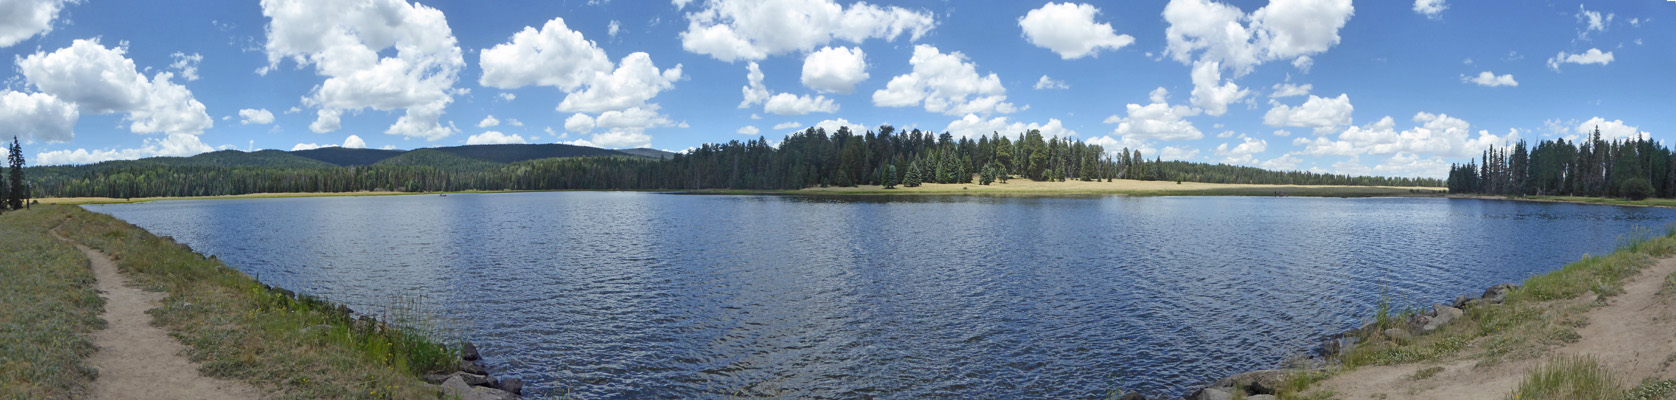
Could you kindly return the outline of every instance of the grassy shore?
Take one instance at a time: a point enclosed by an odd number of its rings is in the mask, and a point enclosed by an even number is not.
[[[0,251],[28,251],[36,261],[7,256],[0,266],[5,273],[4,304],[22,311],[0,315],[6,347],[0,349],[0,397],[75,397],[91,378],[82,360],[92,352],[88,334],[97,327],[98,296],[91,294],[91,276],[86,261],[71,246],[53,240],[47,230],[63,221],[59,230],[67,238],[108,253],[132,283],[147,290],[167,293],[162,305],[151,312],[155,322],[188,347],[188,355],[205,375],[245,381],[282,399],[438,398],[437,389],[419,380],[418,373],[449,368],[457,357],[456,352],[415,331],[366,320],[354,320],[341,308],[303,296],[295,299],[266,288],[251,277],[120,220],[71,206],[41,205],[31,210],[9,213],[0,218],[6,244]],[[62,376],[31,377],[32,371],[66,371]],[[26,343],[28,347],[13,349],[11,343]],[[19,318],[32,318],[26,323],[13,321]],[[15,302],[9,296],[27,296]]]
[[[1570,203],[1612,205],[1617,206],[1654,207],[1676,208],[1676,199],[1658,198],[1650,198],[1639,200],[1631,200],[1619,198],[1586,197],[1580,196],[1524,196],[1520,197],[1508,196],[1462,195],[1448,195],[1449,198],[1465,198],[1499,200]]]
[[[1091,195],[1166,196],[1299,196],[1322,197],[1381,197],[1439,195],[1445,192],[1444,188],[1371,186],[1227,184],[1189,182],[1120,180],[1093,182],[1074,181],[1060,182],[1041,182],[1024,179],[1015,179],[1007,182],[988,185],[968,184],[926,184],[911,188],[899,186],[892,189],[874,186],[811,188],[799,190],[765,191],[735,190],[706,190],[699,193],[758,193],[812,195],[960,195],[983,196],[1068,196]]]
[[[1281,399],[1316,398],[1361,398],[1365,393],[1332,393],[1312,389],[1315,383],[1359,368],[1405,364],[1427,364],[1447,360],[1476,360],[1476,368],[1487,368],[1506,362],[1543,360],[1553,356],[1551,350],[1579,340],[1578,329],[1589,324],[1584,313],[1607,304],[1605,299],[1622,292],[1625,282],[1660,258],[1676,255],[1676,228],[1662,235],[1646,232],[1631,235],[1615,252],[1600,256],[1586,256],[1557,270],[1529,278],[1500,305],[1469,307],[1464,315],[1434,332],[1410,337],[1386,337],[1380,330],[1398,326],[1417,310],[1383,312],[1372,318],[1375,328],[1355,333],[1361,343],[1337,356],[1344,368],[1326,374],[1299,372],[1279,394]],[[1520,399],[1543,398],[1666,398],[1676,392],[1676,381],[1647,380],[1630,389],[1600,389],[1603,381],[1624,381],[1590,359],[1559,357],[1528,373],[1516,394]],[[1420,369],[1412,379],[1418,381],[1438,372],[1438,368]],[[1584,397],[1567,390],[1586,386],[1590,394]],[[1665,354],[1648,354],[1649,362],[1664,360]],[[1661,394],[1655,397],[1629,396],[1640,393]],[[1675,276],[1667,278],[1667,285],[1676,283]]]

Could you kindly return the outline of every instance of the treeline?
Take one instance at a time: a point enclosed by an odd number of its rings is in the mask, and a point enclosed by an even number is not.
[[[1642,198],[1653,197],[1676,197],[1676,167],[1669,148],[1645,138],[1604,141],[1597,127],[1589,138],[1571,142],[1561,139],[1542,141],[1532,148],[1522,141],[1509,148],[1491,148],[1485,151],[1478,162],[1452,165],[1448,178],[1448,188],[1451,193],[1483,194],[1516,196],[1537,195]]]
[[[1066,138],[1045,138],[1035,130],[1013,137],[996,134],[973,139],[917,130],[900,132],[889,126],[858,134],[843,127],[832,133],[814,128],[791,134],[776,146],[763,139],[704,145],[666,160],[631,157],[577,157],[540,159],[503,164],[490,162],[464,169],[458,160],[437,166],[416,155],[414,162],[338,167],[288,167],[268,165],[230,166],[124,162],[32,168],[37,195],[60,197],[109,197],[202,196],[273,192],[407,191],[617,189],[739,189],[770,190],[814,187],[928,183],[989,184],[1015,177],[1044,181],[1133,179],[1233,183],[1443,186],[1437,179],[1359,177],[1301,172],[1276,172],[1253,168],[1148,159],[1137,150],[1108,151],[1100,146]]]

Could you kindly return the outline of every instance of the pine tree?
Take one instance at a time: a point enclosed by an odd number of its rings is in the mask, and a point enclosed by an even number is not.
[[[884,189],[895,189],[897,170],[895,165],[888,165],[883,169],[880,179],[881,184],[884,186]]]
[[[909,165],[908,169],[903,181],[903,186],[908,187],[919,187],[922,183],[922,173],[921,171],[920,162],[916,160]]]
[[[23,183],[23,169],[25,161],[18,139],[14,136],[13,142],[9,147],[9,180],[9,187],[6,196],[7,207],[13,210],[22,209],[29,196]]]

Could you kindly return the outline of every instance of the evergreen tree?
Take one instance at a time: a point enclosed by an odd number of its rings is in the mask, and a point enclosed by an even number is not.
[[[25,186],[23,172],[25,161],[18,139],[14,136],[13,142],[9,147],[9,155],[8,188],[5,198],[7,207],[13,210],[23,209],[25,203],[30,197]]]
[[[922,183],[922,173],[919,161],[913,161],[909,166],[903,181],[903,185],[906,187],[919,187]]]
[[[884,187],[884,189],[895,189],[897,170],[895,165],[887,165],[882,171],[880,179],[881,183]]]

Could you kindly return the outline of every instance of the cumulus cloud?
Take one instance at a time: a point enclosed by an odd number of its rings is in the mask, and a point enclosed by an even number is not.
[[[1221,161],[1228,164],[1246,164],[1244,165],[1256,164],[1258,161],[1254,156],[1267,150],[1267,144],[1265,140],[1251,138],[1249,137],[1242,137],[1242,143],[1230,147],[1228,143],[1222,143],[1215,149],[1215,154],[1225,158]]]
[[[73,138],[75,125],[79,117],[79,111],[75,105],[63,101],[52,95],[43,93],[25,93],[5,90],[0,92],[0,137],[9,138],[16,137],[26,141],[67,142]]]
[[[806,95],[800,96],[787,93],[779,93],[769,98],[764,104],[764,111],[775,115],[803,115],[815,112],[833,113],[838,111],[839,107],[834,101],[823,96],[811,97]]]
[[[1046,75],[1042,75],[1034,86],[1034,89],[1039,90],[1066,89],[1071,88],[1068,84],[1062,81],[1052,79]]]
[[[756,135],[761,131],[754,126],[748,126],[750,125],[739,128],[736,132],[737,134],[744,135]]]
[[[356,149],[365,148],[365,141],[356,135],[349,135],[341,146],[329,143],[324,145],[315,143],[299,143],[293,146],[290,151],[298,151],[337,147]],[[386,146],[386,150],[392,147]]]
[[[501,43],[479,52],[479,66],[484,71],[478,82],[484,86],[505,89],[513,89],[531,86],[550,86],[566,92],[574,91],[594,81],[599,75],[608,73],[615,67],[603,50],[581,33],[568,28],[563,18],[555,18],[545,23],[539,31],[533,27],[526,27],[512,36],[510,42]]]
[[[477,124],[477,127],[482,128],[494,127],[500,125],[500,121],[492,115],[486,115],[486,117]]]
[[[1015,122],[1010,122],[1007,117],[998,117],[986,120],[974,114],[968,114],[961,119],[953,121],[946,127],[945,131],[957,137],[978,137],[999,133],[1006,136],[1016,136],[1031,130],[1038,130],[1045,137],[1066,137],[1078,135],[1075,131],[1065,128],[1059,119],[1049,119],[1047,124]]]
[[[1552,69],[1556,71],[1560,71],[1560,64],[1565,63],[1569,63],[1582,65],[1593,64],[1598,64],[1604,66],[1609,64],[1614,60],[1613,51],[1602,52],[1597,48],[1592,48],[1587,51],[1582,53],[1568,53],[1563,51],[1547,61],[1547,65]]]
[[[366,144],[363,139],[356,135],[351,135],[346,138],[344,144],[341,146],[345,148],[356,149],[366,148]]]
[[[1596,128],[1600,130],[1602,138],[1606,140],[1629,139],[1634,139],[1636,138],[1645,139],[1650,137],[1650,133],[1639,130],[1637,126],[1629,126],[1621,120],[1614,120],[1608,121],[1603,118],[1597,116],[1581,123],[1576,126],[1575,133],[1585,136],[1591,135]]]
[[[199,79],[198,70],[198,64],[203,60],[201,54],[195,53],[188,55],[181,52],[175,52],[171,56],[174,60],[169,67],[179,72],[182,77],[188,81],[195,81]]]
[[[36,35],[51,32],[52,24],[65,4],[76,4],[79,0],[10,0],[0,4],[0,48],[9,47]]]
[[[837,119],[824,120],[814,125],[814,128],[821,129],[829,133],[838,131],[841,128],[848,128],[852,132],[858,133],[865,132],[871,128],[862,124],[854,123],[842,118]]]
[[[1260,163],[1259,162],[1258,167],[1269,170],[1276,171],[1296,171],[1303,160],[1289,153]]]
[[[1585,39],[1587,38],[1587,33],[1593,31],[1605,31],[1615,16],[1614,12],[1603,15],[1597,11],[1591,11],[1584,8],[1583,4],[1579,4],[1579,11],[1575,16],[1579,24],[1585,25],[1579,36]]]
[[[1334,140],[1325,137],[1293,139],[1295,145],[1305,146],[1304,154],[1326,155],[1390,154],[1407,153],[1448,157],[1470,157],[1478,154],[1490,146],[1503,146],[1518,139],[1519,133],[1514,129],[1503,135],[1495,135],[1481,129],[1474,135],[1466,121],[1443,114],[1421,112],[1412,117],[1417,126],[1403,131],[1395,131],[1395,121],[1387,116],[1372,124],[1360,127],[1352,127],[1339,134],[1338,139]]]
[[[1430,19],[1441,19],[1441,13],[1448,8],[1445,0],[1415,0],[1413,7],[1415,12],[1425,16]]]
[[[1270,94],[1270,98],[1281,98],[1297,96],[1301,96],[1309,94],[1312,89],[1312,84],[1297,85],[1290,83],[1277,83],[1270,88],[1274,91]]]
[[[1163,15],[1167,23],[1165,56],[1193,66],[1192,79],[1195,86],[1191,102],[1213,116],[1222,115],[1226,110],[1226,104],[1239,100],[1249,93],[1233,83],[1232,79],[1248,74],[1256,66],[1269,61],[1291,59],[1293,66],[1307,73],[1313,64],[1311,55],[1324,52],[1340,42],[1339,31],[1354,13],[1350,0],[1303,0],[1275,1],[1248,14],[1234,6],[1209,0],[1173,0],[1164,8]],[[1224,82],[1221,75],[1223,68],[1232,73],[1232,78]]]
[[[568,143],[573,145],[606,148],[636,148],[647,147],[650,145],[651,137],[643,133],[624,130],[618,130],[592,135],[587,139],[579,139]]]
[[[578,92],[571,92],[555,109],[561,112],[585,112],[594,113],[646,106],[651,98],[663,91],[673,88],[674,82],[682,79],[681,65],[660,71],[653,64],[648,53],[638,52],[626,56],[617,68],[608,75],[601,74],[584,89]]]
[[[114,160],[130,160],[143,158],[164,156],[185,157],[216,150],[203,142],[194,134],[173,133],[161,138],[145,138],[141,147],[128,149],[93,149],[59,150],[37,153],[34,158],[36,165],[88,164]]]
[[[782,130],[789,129],[805,127],[801,123],[797,122],[784,122],[773,126],[773,129],[778,130]]]
[[[1464,75],[1461,77],[1462,83],[1473,83],[1482,86],[1490,87],[1507,86],[1518,86],[1518,83],[1511,74],[1497,75],[1490,71],[1484,71],[1476,76],[1469,77]]]
[[[1134,42],[1134,38],[1128,34],[1118,35],[1109,23],[1095,23],[1094,18],[1100,11],[1092,5],[1067,3],[1049,3],[1037,9],[1032,10],[1018,20],[1018,25],[1022,28],[1024,37],[1034,45],[1051,50],[1067,60],[1095,56],[1103,49],[1117,50]]]
[[[886,88],[877,91],[871,96],[875,105],[886,107],[908,107],[923,104],[926,111],[950,115],[1008,113],[1018,111],[1013,104],[1006,102],[1005,90],[996,74],[991,73],[984,77],[977,73],[975,64],[966,61],[966,56],[960,52],[941,53],[937,48],[929,45],[916,45],[910,61],[913,70],[907,74],[896,76],[888,82]]]
[[[1151,92],[1150,97],[1152,103],[1144,106],[1137,104],[1128,104],[1126,108],[1127,116],[1112,115],[1103,122],[1118,124],[1112,133],[1128,138],[1143,140],[1187,140],[1203,138],[1203,133],[1184,117],[1197,116],[1201,111],[1190,107],[1178,105],[1174,106],[1167,104],[1168,91],[1161,87]]]
[[[342,111],[337,109],[321,109],[317,111],[317,119],[310,124],[311,131],[318,133],[324,133],[334,131],[341,128],[341,115]]]
[[[936,25],[932,13],[924,10],[916,11],[898,7],[880,7],[861,1],[846,7],[831,0],[706,0],[700,10],[685,14],[690,24],[680,35],[683,48],[689,52],[708,55],[724,62],[743,60],[760,60],[768,56],[799,51],[809,51],[836,40],[858,43],[871,38],[893,40],[905,33],[913,40],[917,40]],[[685,5],[677,2],[678,8]]]
[[[1217,62],[1211,61],[1204,61],[1195,64],[1191,77],[1194,84],[1194,88],[1191,93],[1190,102],[1196,106],[1201,107],[1207,115],[1218,116],[1226,113],[1228,104],[1239,101],[1250,94],[1250,90],[1241,88],[1230,80],[1224,81],[1221,77],[1221,73]]]
[[[495,131],[487,131],[480,134],[469,136],[467,140],[467,145],[482,145],[505,144],[527,144],[525,138],[515,134],[510,135]]]
[[[1310,95],[1307,101],[1301,105],[1294,107],[1276,103],[1264,116],[1264,125],[1279,127],[1301,127],[1312,128],[1319,134],[1331,132],[1337,125],[1349,125],[1352,121],[1352,115],[1354,108],[1346,93],[1334,98],[1326,98]]]
[[[319,116],[340,116],[342,110],[359,110],[369,108],[382,111],[404,109],[405,113],[384,133],[435,141],[455,133],[457,129],[439,122],[446,106],[452,102],[458,73],[465,66],[462,54],[443,13],[436,9],[400,0],[266,0],[261,3],[264,16],[268,17],[266,52],[269,65],[258,72],[265,73],[277,67],[282,60],[289,59],[301,66],[313,65],[317,74],[326,77],[304,100],[305,105],[338,112]],[[335,128],[335,121],[317,120],[310,128]],[[388,53],[392,47],[394,56],[380,56]]]
[[[646,108],[634,107],[619,111],[609,111],[601,113],[596,117],[581,113],[574,114],[565,121],[565,130],[581,133],[589,133],[600,128],[603,132],[591,135],[589,139],[580,139],[571,143],[584,146],[617,148],[642,147],[650,144],[652,137],[644,133],[646,129],[662,127],[681,126],[659,112],[656,105],[650,105]]]
[[[129,130],[136,133],[198,134],[213,126],[213,120],[205,111],[205,106],[194,98],[188,89],[171,81],[172,73],[164,71],[149,78],[139,73],[134,62],[126,57],[125,47],[107,48],[96,39],[76,40],[69,46],[50,53],[40,52],[16,59],[17,67],[28,83],[40,91],[77,106],[80,113],[89,114],[126,113],[125,120],[131,122]]]
[[[847,94],[852,93],[856,84],[869,78],[864,52],[860,48],[826,47],[810,54],[805,58],[801,80],[802,84],[810,88],[825,92],[833,92]]]
[[[741,88],[743,99],[738,108],[747,108],[756,104],[760,104],[768,99],[771,95],[763,82],[765,77],[761,70],[759,65],[755,62],[750,62],[747,67],[747,86]]]
[[[240,123],[244,125],[255,124],[270,124],[274,122],[274,115],[269,111],[265,109],[241,109],[238,113],[241,119]]]

